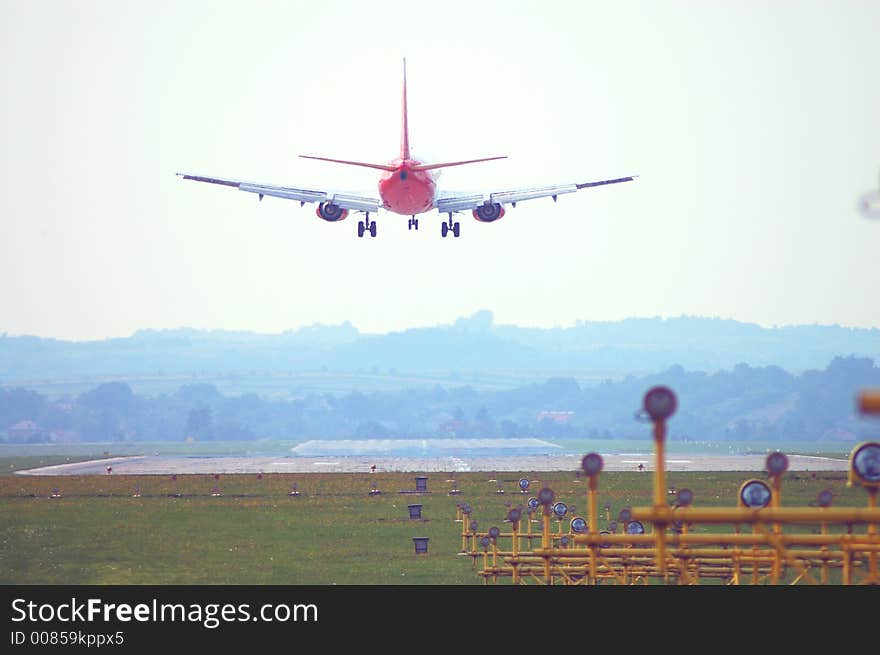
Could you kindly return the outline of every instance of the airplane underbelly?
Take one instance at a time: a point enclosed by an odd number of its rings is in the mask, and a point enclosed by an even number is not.
[[[379,190],[383,203],[383,207],[389,211],[405,215],[413,215],[429,211],[433,206],[435,188],[432,180],[409,175],[409,179],[402,180],[396,175],[389,179],[381,180]]]

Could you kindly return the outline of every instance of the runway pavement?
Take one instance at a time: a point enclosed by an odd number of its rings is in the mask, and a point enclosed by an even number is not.
[[[557,471],[580,469],[581,454],[553,454],[549,455],[477,455],[423,457],[361,456],[283,457],[260,456],[250,457],[225,456],[211,457],[156,456],[136,456],[78,462],[17,471],[21,475],[107,475],[107,467],[112,466],[112,475],[228,474],[245,473],[370,472],[374,465],[376,472]],[[675,454],[666,457],[666,471],[732,471],[759,472],[764,470],[765,455]],[[621,454],[603,454],[605,471],[637,471],[640,463],[646,473],[654,469],[654,453],[625,453]],[[800,455],[789,455],[790,471],[845,471],[849,468],[847,459]]]

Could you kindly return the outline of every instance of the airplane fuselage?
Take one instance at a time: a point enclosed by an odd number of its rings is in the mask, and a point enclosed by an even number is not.
[[[412,169],[422,163],[412,159],[396,159],[389,164],[395,167],[393,171],[388,171],[382,174],[379,181],[378,190],[385,210],[399,214],[412,216],[426,212],[433,208],[436,191],[436,182],[432,171],[421,171]]]

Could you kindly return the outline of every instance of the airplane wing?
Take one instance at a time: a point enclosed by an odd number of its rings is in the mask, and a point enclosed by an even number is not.
[[[183,173],[176,174],[184,179],[233,187],[243,191],[258,194],[260,201],[265,196],[269,196],[299,201],[301,205],[307,203],[331,203],[345,209],[367,212],[377,212],[381,204],[379,199],[356,195],[323,190],[314,190],[255,183],[241,180],[201,176]]]
[[[444,194],[435,200],[435,206],[440,213],[449,213],[476,209],[481,206],[496,204],[500,205],[509,204],[515,207],[517,202],[545,197],[552,197],[555,201],[558,195],[575,192],[582,189],[626,182],[635,180],[638,176],[628,176],[619,178],[589,182],[517,189],[513,190],[492,192],[485,194]]]

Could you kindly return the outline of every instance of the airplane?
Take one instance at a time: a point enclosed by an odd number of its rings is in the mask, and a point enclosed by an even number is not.
[[[505,216],[505,204],[515,208],[518,202],[550,196],[555,203],[558,196],[584,189],[632,181],[639,176],[631,176],[588,182],[474,193],[440,192],[437,187],[438,169],[507,158],[498,156],[438,163],[426,163],[413,158],[410,151],[407,105],[406,62],[404,58],[403,63],[402,115],[400,155],[386,164],[369,163],[308,155],[298,155],[303,158],[382,170],[378,185],[378,198],[336,192],[328,190],[298,188],[182,173],[176,174],[184,179],[227,186],[258,195],[260,201],[269,196],[299,201],[301,207],[307,203],[317,203],[316,216],[328,222],[343,221],[351,211],[364,213],[366,219],[358,222],[358,237],[377,235],[377,223],[369,217],[381,208],[390,212],[410,217],[408,223],[408,230],[418,230],[419,224],[418,216],[434,209],[449,216],[441,225],[441,237],[451,234],[456,238],[460,236],[460,223],[453,220],[453,215],[470,210],[477,221],[491,223]]]

